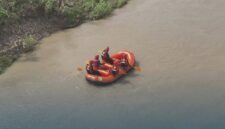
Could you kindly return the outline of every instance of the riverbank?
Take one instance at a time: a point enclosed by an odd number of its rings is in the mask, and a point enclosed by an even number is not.
[[[32,0],[17,1],[13,1],[9,2],[5,0],[1,0],[0,3],[0,74],[4,72],[6,68],[12,64],[21,54],[33,50],[34,46],[43,38],[57,31],[78,26],[86,21],[99,19],[107,16],[111,14],[114,9],[119,8],[126,4],[128,0],[61,0],[59,1],[45,0],[41,2],[32,1]]]
[[[224,129],[225,125],[225,105],[224,101],[225,95],[225,40],[224,36],[225,30],[225,15],[224,0],[209,1],[203,0],[131,0],[126,6],[121,9],[115,11],[112,17],[90,23],[86,23],[79,27],[60,32],[50,36],[41,41],[41,45],[31,54],[23,54],[22,58],[11,66],[4,74],[0,76],[0,129]],[[75,68],[82,67],[87,59],[92,58],[97,51],[106,46],[110,46],[110,54],[126,48],[134,53],[136,58],[142,68],[141,72],[132,72],[115,83],[105,87],[101,87],[93,85],[87,82],[84,77],[85,71],[79,73]]]

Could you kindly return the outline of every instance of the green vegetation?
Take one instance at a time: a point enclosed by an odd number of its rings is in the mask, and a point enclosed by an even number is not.
[[[98,19],[103,17],[111,13],[112,11],[112,5],[113,7],[112,3],[108,2],[110,1],[104,0],[84,0],[83,7],[83,9],[87,12],[90,19]]]
[[[33,37],[35,36],[30,35],[26,35],[23,40],[23,44],[24,52],[27,52],[33,50],[35,43],[36,45],[38,41]]]
[[[0,53],[0,73],[3,73],[5,69],[13,63],[19,56],[19,54],[33,50],[34,46],[38,43],[37,39],[41,39],[39,38],[33,32],[37,32],[39,35],[46,30],[39,31],[35,31],[35,27],[31,29],[25,28],[31,26],[23,26],[22,30],[16,30],[13,25],[18,26],[22,26],[25,20],[26,23],[26,19],[34,19],[34,21],[39,18],[44,19],[55,19],[61,23],[65,28],[74,26],[79,24],[86,20],[90,20],[99,19],[104,17],[110,14],[114,8],[119,8],[126,4],[128,0],[0,0],[0,35],[5,34],[4,36],[0,37],[0,41],[10,41],[9,46],[0,49],[0,50],[4,50],[5,54]],[[15,43],[20,45],[14,47]],[[10,38],[10,36],[16,37],[18,38]],[[32,32],[33,35],[28,34]],[[55,24],[53,21],[51,24]],[[8,40],[2,40],[6,38]],[[20,27],[16,29],[21,29]],[[17,32],[21,32],[18,34]]]
[[[20,55],[3,55],[5,56],[0,56],[0,74],[4,72],[6,68],[10,66],[19,56]],[[28,35],[24,37],[23,42],[23,52],[28,52],[34,49],[34,45],[37,44],[37,40],[31,35]]]
[[[79,8],[71,7],[73,8],[66,7],[62,10],[64,11],[62,12],[66,19],[67,19],[67,23],[70,25],[77,24],[81,21],[79,20],[83,20],[82,19],[81,9]]]
[[[45,12],[47,13],[51,13],[57,9],[54,7],[57,7],[57,4],[55,0],[41,0],[40,3],[41,1],[44,6]]]
[[[93,9],[92,13],[91,13],[93,18],[96,19],[98,19],[110,14],[112,11],[112,6],[108,1],[104,0],[100,0],[95,6]]]
[[[93,10],[96,5],[97,1],[96,3],[96,0],[84,0],[83,3],[83,8],[86,12],[89,11]]]
[[[103,17],[106,16],[111,13],[113,8],[118,8],[122,6],[127,3],[127,0],[0,0],[0,25],[3,25],[10,21],[15,21],[15,19],[19,20],[23,17],[32,16],[40,12],[45,12],[44,16],[45,15],[49,15],[52,16],[52,15],[64,17],[68,22],[70,25],[71,23],[75,24],[82,19],[83,21],[85,18],[92,19],[98,19]]]
[[[7,19],[8,18],[8,14],[7,10],[6,10],[0,6],[0,25],[4,24],[6,18]]]
[[[123,6],[127,3],[127,0],[117,0],[116,4],[115,5],[116,8],[119,8]]]

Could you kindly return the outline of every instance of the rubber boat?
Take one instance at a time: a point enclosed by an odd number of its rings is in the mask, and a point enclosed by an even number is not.
[[[126,75],[135,65],[135,57],[133,53],[128,51],[121,51],[117,53],[111,55],[111,57],[113,60],[114,63],[117,60],[121,60],[123,54],[126,54],[127,60],[129,64],[129,65],[126,69],[126,70],[120,67],[118,73],[115,75],[113,75],[110,71],[113,66],[113,64],[106,63],[102,63],[102,67],[98,69],[99,75],[95,75],[86,73],[86,79],[91,82],[103,84],[106,84],[111,83],[115,81],[121,77],[122,76]]]

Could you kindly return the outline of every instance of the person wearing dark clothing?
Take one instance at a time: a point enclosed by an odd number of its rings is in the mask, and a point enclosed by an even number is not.
[[[109,54],[109,47],[107,47],[107,48],[103,50],[101,56],[103,61],[107,63],[113,64],[113,60],[111,58]]]
[[[86,70],[88,74],[99,75],[98,69],[97,68],[94,64],[94,61],[93,60],[89,61],[89,62],[86,66]]]
[[[123,56],[122,54],[122,59],[120,61],[120,66],[124,69],[126,70],[129,65],[127,58],[127,55],[125,53]]]

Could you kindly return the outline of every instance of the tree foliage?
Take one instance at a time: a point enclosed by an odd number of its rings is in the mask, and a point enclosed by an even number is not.
[[[26,17],[33,16],[39,12],[44,12],[43,16],[56,15],[60,15],[65,17],[68,21],[68,23],[76,23],[80,17],[82,20],[84,16],[85,17],[91,19],[97,19],[105,16],[111,13],[113,7],[119,7],[123,5],[128,1],[126,0],[0,0],[0,25],[1,25],[8,22],[6,21],[12,20],[10,21],[15,21],[15,19],[19,19],[22,17]]]

